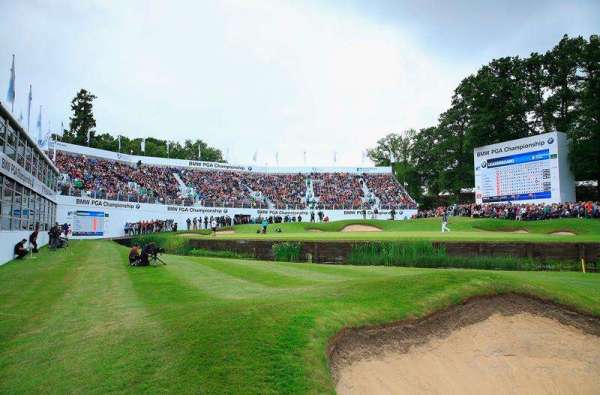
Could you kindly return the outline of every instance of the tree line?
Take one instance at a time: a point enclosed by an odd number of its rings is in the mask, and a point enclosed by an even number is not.
[[[473,74],[463,79],[453,93],[450,108],[440,115],[436,126],[390,134],[379,140],[374,148],[368,150],[368,155],[377,165],[388,166],[393,162],[394,171],[400,181],[406,183],[412,196],[420,199],[424,194],[432,196],[445,191],[457,196],[462,188],[473,188],[474,181],[473,148],[552,131],[565,132],[571,140],[570,163],[576,179],[597,181],[600,193],[600,38],[594,34],[587,40],[581,37],[571,38],[565,35],[555,47],[545,53],[531,53],[529,57],[505,57],[493,60]]]
[[[93,112],[93,100],[98,98],[86,89],[81,89],[72,100],[71,105],[72,114],[68,129],[63,130],[62,135],[57,134],[53,137],[64,142],[117,152],[129,154],[178,159],[196,160],[200,158],[204,161],[225,162],[221,150],[208,146],[203,140],[186,140],[182,143],[177,141],[171,141],[147,137],[131,138],[124,136],[115,136],[107,132],[99,133],[95,130],[96,122]],[[142,152],[142,141],[145,148]]]

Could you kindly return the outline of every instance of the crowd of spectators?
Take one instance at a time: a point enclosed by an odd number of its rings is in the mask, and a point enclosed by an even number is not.
[[[84,194],[97,198],[112,200],[120,200],[146,202],[157,202],[164,203],[181,201],[183,197],[180,193],[177,181],[172,175],[175,169],[166,167],[139,165],[133,166],[120,162],[88,157],[81,155],[73,155],[57,152],[56,165],[64,176],[59,182],[59,188],[62,194],[78,196]]]
[[[192,169],[182,169],[179,173],[182,180],[193,194],[194,201],[201,202],[205,206],[251,207],[257,207],[258,203],[249,190],[244,181],[244,174],[240,172],[228,171],[203,171]]]
[[[62,173],[59,184],[60,192],[65,195],[82,196],[103,199],[136,202],[192,205],[196,203],[208,207],[230,207],[296,209],[372,209],[379,203],[381,208],[403,208],[414,207],[414,202],[391,174],[381,175],[338,173],[286,174],[270,174],[234,171],[187,169],[143,164],[132,165],[124,162],[84,156],[58,151],[55,163]],[[366,197],[363,181],[371,191]],[[307,185],[314,192],[308,197]],[[178,176],[183,184],[178,181]]]
[[[172,218],[165,220],[153,220],[133,222],[129,222],[125,224],[124,229],[125,235],[139,235],[160,232],[173,231],[177,231],[177,225]]]
[[[427,210],[419,210],[416,216],[418,218],[437,217],[441,216],[446,212],[454,216],[461,216],[477,218],[496,218],[516,220],[541,220],[557,218],[600,218],[600,202],[589,202],[582,202],[569,203],[537,204],[532,203],[524,204],[469,204],[455,205],[448,207],[439,207],[435,209]]]
[[[375,196],[379,198],[381,208],[403,207],[412,208],[416,207],[416,203],[408,194],[402,185],[397,181],[393,175],[389,174],[364,174],[363,179],[369,189]]]
[[[305,177],[301,174],[269,174],[247,173],[245,179],[250,189],[261,193],[264,198],[274,204],[275,208],[281,209],[292,208],[299,208],[304,206],[304,200],[306,193],[306,184]]]
[[[312,173],[310,176],[315,197],[318,197],[317,208],[332,209],[332,208],[341,209],[358,209],[364,207],[363,192],[360,182],[360,176],[356,174],[342,173]]]
[[[193,217],[187,218],[186,222],[186,226],[187,230],[196,230],[211,229],[213,224],[217,228],[232,226],[235,224],[233,218],[228,215],[224,216],[215,216]]]

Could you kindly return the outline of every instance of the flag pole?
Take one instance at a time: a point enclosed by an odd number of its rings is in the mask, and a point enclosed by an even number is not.
[[[31,111],[32,93],[32,86],[30,83],[30,89],[28,99],[28,103],[27,122],[27,132],[30,133],[30,119]]]

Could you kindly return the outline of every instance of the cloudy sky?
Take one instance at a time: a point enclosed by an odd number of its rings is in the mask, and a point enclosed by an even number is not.
[[[1,101],[5,99],[12,53],[16,55],[17,85],[16,115],[25,110],[28,85],[33,84],[34,107],[44,106],[44,123],[55,127],[70,117],[69,101],[81,87],[99,96],[94,105],[98,131],[135,137],[150,136],[179,140],[199,138],[229,153],[230,162],[250,163],[256,150],[259,164],[275,164],[275,152],[279,152],[280,165],[302,165],[304,149],[310,165],[331,165],[336,150],[338,165],[361,165],[361,152],[389,132],[434,125],[438,115],[448,107],[452,91],[460,80],[494,57],[542,52],[554,46],[563,34],[588,36],[600,32],[600,1],[435,1],[277,0],[188,1],[78,0],[66,1],[0,0],[0,64],[4,72],[0,76]]]

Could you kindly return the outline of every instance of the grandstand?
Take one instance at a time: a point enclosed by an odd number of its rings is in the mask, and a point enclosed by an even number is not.
[[[232,169],[197,168],[196,162],[143,157],[133,162],[128,156],[120,155],[119,159],[112,158],[107,151],[87,149],[87,154],[82,152],[76,145],[62,144],[63,149],[56,152],[56,164],[60,171],[59,194],[70,196],[85,196],[99,199],[192,206],[244,208],[350,210],[414,209],[416,204],[403,187],[395,179],[389,168],[288,168],[254,169],[250,167],[239,167]]]

